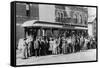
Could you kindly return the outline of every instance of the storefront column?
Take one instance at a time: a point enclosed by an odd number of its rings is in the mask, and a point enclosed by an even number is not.
[[[38,36],[45,36],[45,30],[41,28],[39,29],[38,30]]]
[[[45,36],[45,31],[46,30],[42,29],[42,36]]]
[[[45,28],[44,31],[44,35],[47,36],[47,32]]]
[[[37,35],[40,36],[41,32],[41,30],[39,29],[37,29]]]

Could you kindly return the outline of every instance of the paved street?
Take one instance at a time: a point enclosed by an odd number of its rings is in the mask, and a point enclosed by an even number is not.
[[[21,59],[21,58],[17,56],[17,63],[16,61],[17,65],[24,65],[35,64],[39,64],[52,63],[66,62],[72,62],[81,61],[85,61],[96,60],[96,50],[94,49],[90,49],[92,50],[88,50],[75,53],[67,54],[62,55],[64,54],[57,55],[53,55],[43,56],[37,58],[35,57],[34,56],[27,59]]]

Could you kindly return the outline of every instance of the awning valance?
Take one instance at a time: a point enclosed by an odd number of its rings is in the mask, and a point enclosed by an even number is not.
[[[58,28],[62,28],[62,26],[57,24],[49,23],[51,22],[47,23],[49,22],[44,23],[36,20],[30,20],[32,21],[27,21],[22,24],[21,26],[24,27],[45,27]]]
[[[69,25],[65,26],[61,23],[56,23],[50,22],[46,22],[35,20],[30,20],[32,21],[27,21],[22,24],[21,26],[24,27],[42,27],[46,28],[44,27],[49,28],[55,28],[68,29],[80,29],[87,30],[87,28],[85,27],[73,26],[74,27],[70,26],[67,26]]]
[[[30,20],[32,21],[27,21],[22,24],[21,26],[24,27],[28,27],[33,26],[33,23],[34,25],[37,20]]]

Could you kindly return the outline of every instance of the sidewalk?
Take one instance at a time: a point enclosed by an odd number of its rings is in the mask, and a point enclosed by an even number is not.
[[[92,49],[90,50],[85,50],[80,52],[67,54],[51,55],[46,56],[34,57],[36,56],[31,57],[27,58],[29,59],[25,59],[17,58],[17,63],[16,61],[17,65],[23,65],[36,64],[41,64],[52,63],[56,63],[67,62],[71,62],[84,61],[91,61],[96,60],[96,49]]]

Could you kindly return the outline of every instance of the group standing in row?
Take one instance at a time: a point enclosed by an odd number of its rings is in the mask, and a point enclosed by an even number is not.
[[[85,36],[85,37],[81,35],[80,36],[78,35],[74,35],[73,33],[73,35],[66,37],[55,37],[57,38],[51,37],[46,37],[38,36],[34,39],[33,40],[32,36],[28,36],[27,38],[21,39],[19,40],[18,47],[19,50],[22,50],[22,53],[25,59],[26,58],[33,56],[40,57],[38,56],[50,55],[65,54],[77,52],[83,50],[94,48],[96,48],[96,41],[95,39],[88,36]]]

